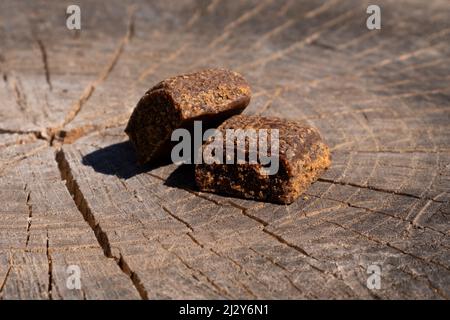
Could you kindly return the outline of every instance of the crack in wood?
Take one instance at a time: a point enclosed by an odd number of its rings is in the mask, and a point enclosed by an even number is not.
[[[249,247],[249,251],[250,250],[257,254],[261,256],[268,261],[279,268],[286,272],[291,273],[290,271],[276,261],[272,258],[258,251],[251,247]]]
[[[9,265],[9,266],[6,273],[4,278],[0,286],[0,299],[4,288],[5,288],[8,278],[12,269],[12,265]]]
[[[23,91],[24,91],[20,82],[20,80],[15,80],[15,78],[12,82],[13,91],[14,91],[15,100],[20,110],[23,114],[28,115],[27,113],[29,108],[28,107],[27,97]]]
[[[421,208],[411,222],[411,223],[408,227],[407,232],[408,230],[408,234],[411,230],[410,229],[415,226],[425,228],[419,224],[419,220],[421,219],[422,215],[424,215],[427,209],[433,202],[432,200],[428,200],[425,205]],[[445,235],[445,233],[441,232],[441,234]]]
[[[207,48],[210,50],[216,47],[220,43],[226,40],[230,35],[237,27],[250,19],[258,14],[266,7],[274,1],[272,0],[264,0],[254,7],[242,13],[239,17],[232,21],[227,24],[224,28],[222,33],[212,41],[210,43]]]
[[[329,223],[345,230],[350,231],[368,240],[376,243],[380,245],[384,245],[397,251],[405,255],[406,255],[423,262],[427,264],[428,265],[433,264],[442,268],[448,271],[450,271],[450,267],[442,264],[433,260],[426,259],[422,257],[421,257],[397,247],[388,242],[384,242],[380,240],[353,229],[345,226],[334,221],[329,220],[325,219],[320,219],[323,221]]]
[[[422,279],[422,281],[421,282],[425,284],[430,290],[438,295],[442,298],[449,301],[450,297],[443,290],[438,287],[436,287],[426,275],[418,274],[412,269],[411,271],[406,271],[408,270],[404,268],[400,268],[400,271],[406,274],[415,280]]]
[[[342,181],[338,181],[330,179],[324,178],[319,178],[318,181],[334,184],[338,185],[349,186],[357,187],[358,188],[371,190],[385,193],[394,195],[398,195],[413,198],[423,200],[421,199],[430,200],[436,202],[442,202],[438,200],[433,200],[432,198],[426,197],[422,197],[412,194],[398,191],[381,188],[372,186],[364,185],[359,184],[350,182]]]
[[[10,134],[27,135],[31,134],[36,136],[36,137],[41,133],[38,131],[30,130],[32,131],[24,130],[18,130],[12,129],[0,128],[0,134]]]
[[[53,263],[50,251],[49,236],[48,230],[47,229],[46,236],[46,252],[48,267],[48,283],[47,292],[49,300],[53,299],[52,289],[53,291]]]
[[[149,300],[149,298],[148,293],[139,276],[132,270],[123,257],[122,254],[120,254],[117,262],[120,268],[124,273],[128,275],[139,294],[143,300]]]
[[[378,209],[373,209],[361,206],[359,206],[348,201],[344,201],[329,197],[318,196],[310,194],[305,193],[305,195],[316,198],[321,199],[334,201],[342,204],[352,208],[364,210],[370,212],[379,214],[405,222],[408,226],[408,228],[415,228],[421,230],[429,230],[437,233],[443,236],[447,236],[447,234],[441,231],[428,226],[423,226],[416,223],[418,221],[412,221],[402,217],[387,213]],[[337,207],[333,207],[321,210],[316,213],[328,212]],[[311,217],[311,213],[305,213],[305,217]]]
[[[192,232],[194,231],[193,227],[187,222],[170,211],[166,206],[162,205],[161,204],[161,208],[168,214],[173,218],[178,221],[184,225]]]
[[[312,256],[302,248],[295,244],[289,242],[282,237],[264,228],[263,231],[264,232],[269,235],[276,239],[279,242],[297,251],[303,255],[307,257],[311,258],[317,261],[318,261],[318,259]],[[323,272],[325,271],[321,270],[319,271]],[[315,269],[315,266],[311,266],[314,267]]]
[[[228,257],[224,257],[224,256],[220,254],[212,248],[209,248],[210,253],[211,252],[218,257],[229,261],[233,264],[237,266],[240,271],[244,269],[242,266],[232,259]],[[247,286],[241,282],[239,281],[238,280],[239,285],[251,296],[255,299],[257,299],[257,295]],[[205,245],[201,243],[193,236],[193,232],[188,232],[187,235],[194,243],[200,247],[200,248],[205,249]]]
[[[26,202],[26,204],[28,208],[28,214],[26,231],[27,235],[26,240],[25,247],[27,250],[29,242],[30,238],[30,233],[32,222],[33,212],[32,208],[32,204],[30,203],[31,195],[31,190],[28,190]],[[26,184],[24,190],[27,191],[27,186]]]
[[[318,28],[318,30],[305,37],[305,38],[296,42],[292,44],[287,47],[273,53],[267,56],[239,66],[238,69],[251,69],[263,65],[263,66],[270,62],[281,59],[301,48],[305,46],[310,44],[320,38],[323,32],[328,30],[328,28],[333,26],[340,22],[344,21],[350,17],[355,16],[361,9],[354,9],[338,16],[328,21]]]
[[[142,299],[148,299],[148,293],[137,275],[129,266],[122,255],[117,256],[112,253],[112,249],[107,234],[102,229],[100,223],[96,221],[95,217],[90,208],[79,186],[77,181],[73,176],[69,163],[66,158],[63,149],[58,149],[55,154],[55,160],[57,163],[61,176],[61,180],[65,182],[67,189],[72,196],[76,206],[83,217],[93,231],[101,248],[103,249],[104,254],[107,258],[111,258],[115,260],[121,271],[127,275],[138,292]]]
[[[18,164],[21,161],[31,156],[36,154],[42,150],[47,148],[49,146],[45,145],[41,145],[31,150],[30,151],[15,157],[4,162],[0,168],[0,176],[2,176],[6,170],[11,168]]]
[[[285,240],[284,238],[266,229],[269,225],[267,222],[259,218],[248,213],[248,209],[236,204],[231,201],[227,201],[226,203],[235,208],[239,210],[242,214],[251,219],[257,222],[263,226],[262,231],[278,241],[279,242],[295,250],[305,256],[314,260],[319,261],[319,260],[307,252],[302,248]],[[338,280],[343,281],[342,277],[333,272],[321,269],[313,264],[306,262],[311,268],[323,274],[331,276]],[[191,231],[187,234],[191,239],[195,243],[204,249],[204,245],[200,244],[192,235],[193,229],[188,223],[175,216],[169,211],[168,213],[177,220],[181,222],[187,226]],[[207,197],[203,196],[198,193],[188,189],[182,189],[188,192],[203,199],[213,203],[219,206],[223,204]],[[159,180],[164,181],[166,180],[159,176],[149,172],[145,173]],[[163,206],[162,207],[167,213],[167,209]]]
[[[253,220],[263,225],[262,231],[278,241],[279,242],[295,250],[305,256],[319,262],[319,259],[313,256],[304,249],[299,246],[288,241],[281,236],[273,232],[268,230],[267,227],[269,227],[269,223],[255,216],[248,213],[248,209],[237,205],[232,202],[227,202],[235,207],[241,210],[241,213]],[[311,263],[307,262],[308,265],[314,269],[324,274],[330,275],[339,280],[343,280],[339,276],[332,272],[319,268]]]
[[[113,118],[103,123],[95,125],[89,124],[74,128],[67,131],[63,130],[56,132],[55,136],[64,144],[71,144],[83,137],[89,134],[101,133],[102,132],[109,129],[116,128],[122,126],[126,124],[130,115],[126,114],[124,115],[120,115]]]
[[[349,157],[346,153],[342,170],[340,164],[332,171],[342,178],[328,179],[319,189],[324,196],[318,196],[319,202],[308,202],[304,208],[301,201],[287,209],[267,206],[266,211],[260,212],[254,208],[241,208],[247,206],[245,201],[229,204],[228,199],[199,193],[188,189],[179,188],[191,193],[196,199],[187,195],[189,206],[184,206],[184,202],[179,203],[177,198],[176,204],[169,201],[167,192],[161,198],[158,205],[165,204],[179,219],[181,217],[189,221],[184,221],[185,228],[182,234],[177,233],[176,237],[181,237],[187,241],[190,248],[208,250],[234,263],[231,269],[241,270],[245,266],[250,275],[256,269],[248,267],[246,259],[227,257],[226,251],[221,256],[219,250],[222,250],[222,243],[202,239],[202,236],[196,234],[205,225],[198,224],[184,210],[191,210],[199,202],[203,204],[193,210],[203,213],[213,207],[201,199],[232,212],[237,221],[244,221],[249,224],[247,218],[254,220],[260,224],[251,229],[261,237],[254,240],[261,241],[259,244],[288,251],[290,255],[304,259],[304,255],[279,244],[279,240],[274,237],[261,235],[259,231],[268,229],[291,243],[305,245],[310,254],[315,255],[327,263],[335,260],[347,263],[342,252],[322,253],[322,243],[304,242],[302,234],[291,237],[282,231],[285,229],[273,229],[269,227],[280,221],[278,213],[289,213],[283,227],[299,228],[301,223],[313,222],[312,228],[318,228],[313,231],[318,233],[320,240],[331,240],[330,235],[325,233],[329,227],[316,226],[316,219],[325,217],[333,219],[334,215],[324,215],[322,213],[329,212],[338,209],[341,214],[362,213],[350,216],[352,224],[342,223],[346,227],[358,230],[366,226],[361,216],[376,220],[375,227],[369,226],[360,232],[381,242],[383,245],[377,246],[376,254],[396,254],[385,245],[385,237],[399,241],[392,244],[404,251],[412,251],[412,254],[420,256],[426,261],[431,259],[445,265],[445,251],[449,249],[444,242],[448,234],[438,230],[444,230],[448,215],[446,196],[430,199],[435,193],[445,190],[448,174],[445,172],[441,174],[437,169],[441,164],[446,162],[450,151],[448,148],[445,118],[448,115],[446,107],[436,108],[438,105],[444,106],[448,89],[431,86],[439,81],[439,87],[443,86],[449,79],[445,72],[445,63],[447,60],[444,56],[449,47],[442,36],[448,35],[450,29],[445,26],[445,9],[439,5],[445,3],[444,1],[437,1],[429,8],[433,12],[441,11],[438,19],[436,15],[431,15],[433,26],[430,25],[427,30],[410,33],[411,41],[403,37],[414,25],[407,19],[388,38],[375,37],[376,32],[352,31],[358,21],[350,17],[346,21],[340,21],[341,26],[327,26],[329,30],[320,30],[328,20],[338,17],[338,13],[348,9],[347,5],[336,5],[331,11],[326,7],[338,2],[334,0],[324,1],[318,6],[314,3],[293,7],[298,4],[292,0],[261,9],[257,14],[245,19],[245,14],[249,15],[255,7],[248,9],[248,5],[227,5],[227,12],[231,14],[223,17],[222,12],[216,12],[220,23],[217,25],[231,25],[231,31],[212,28],[203,34],[200,44],[205,46],[215,42],[222,47],[212,52],[206,59],[192,56],[198,53],[192,37],[206,25],[215,25],[214,17],[206,17],[203,13],[210,13],[217,8],[220,0],[211,0],[205,12],[203,3],[198,6],[189,6],[189,9],[179,15],[168,10],[167,17],[172,18],[182,28],[187,26],[189,29],[186,38],[176,33],[181,30],[166,30],[163,28],[158,37],[159,41],[167,35],[170,43],[148,47],[150,50],[142,54],[134,47],[131,53],[132,57],[148,61],[148,57],[161,57],[164,59],[173,55],[170,61],[159,61],[152,63],[153,74],[161,72],[161,74],[175,73],[176,70],[183,66],[183,62],[188,61],[191,68],[201,65],[224,63],[225,66],[245,65],[246,62],[261,61],[264,64],[263,58],[272,57],[274,64],[265,69],[262,67],[255,70],[242,70],[259,88],[268,88],[270,83],[262,76],[265,73],[278,78],[283,86],[295,87],[291,85],[294,83],[298,84],[297,88],[291,92],[283,91],[285,94],[277,100],[274,100],[274,92],[267,92],[265,100],[272,99],[273,105],[267,104],[267,112],[281,116],[311,119],[326,135],[333,135],[332,142],[338,143],[333,150],[348,148],[352,143],[354,147],[367,150],[352,150]],[[104,116],[101,112],[120,103],[128,103],[127,97],[131,97],[139,87],[136,83],[130,83],[129,93],[105,98],[105,105],[100,107],[88,104],[96,97],[93,95],[98,86],[90,88],[87,91],[89,97],[81,105],[71,121],[76,118],[81,122],[71,126],[44,129],[42,131],[0,129],[0,134],[5,134],[3,144],[0,147],[34,142],[39,139],[47,141],[48,145],[42,147],[58,149],[62,144],[72,143],[92,133],[96,134],[108,128],[104,124],[97,124],[100,117],[108,117],[109,112]],[[29,117],[39,111],[39,119],[48,119],[55,115],[53,108],[57,108],[58,103],[52,103],[47,113],[39,108],[37,112],[34,104],[43,102],[42,96],[47,94],[51,85],[50,67],[55,67],[55,70],[63,70],[64,61],[60,59],[50,61],[45,45],[50,45],[50,42],[40,44],[41,57],[31,60],[40,68],[41,64],[39,58],[43,60],[45,79],[39,75],[40,84],[23,81],[25,75],[35,76],[36,66],[20,66],[21,78],[2,71],[4,86],[1,89],[7,89],[14,107],[14,95],[20,112]],[[443,272],[430,262],[425,264],[413,261],[415,265],[420,265],[417,271],[426,274],[420,282],[408,279],[412,284],[407,287],[397,281],[395,277],[389,279],[392,286],[380,291],[380,297],[405,296],[434,296],[448,299],[448,294],[442,284],[445,283],[445,271],[443,277],[439,277]],[[79,194],[75,203],[80,206],[97,206],[97,201],[106,201],[109,204],[116,205],[120,212],[133,217],[142,224],[142,229],[148,232],[150,227],[148,222],[153,220],[142,218],[130,208],[135,205],[140,208],[149,209],[147,201],[154,203],[155,198],[140,197],[134,190],[130,190],[134,197],[129,198],[130,203],[122,206],[115,197],[116,177],[108,177],[90,169],[79,174],[86,174],[88,178],[97,177],[103,181],[92,186],[103,188],[102,183],[107,184],[107,181],[113,185],[108,194],[109,198],[98,197],[95,193],[80,202]],[[101,241],[107,241],[110,253],[124,273],[126,273],[136,287],[143,286],[136,274],[131,272],[121,253],[112,252],[108,239],[103,239],[105,225],[91,227],[96,235],[97,239],[105,252],[105,245],[101,244]],[[130,60],[121,52],[104,81],[98,85],[107,85],[110,90],[132,71],[135,71],[133,66],[122,69],[116,74],[118,60],[121,63],[127,58],[126,63],[128,65]],[[12,148],[5,150],[5,154],[13,159],[2,161],[5,166],[0,169],[9,168],[41,150],[40,148],[26,152],[35,147],[34,145],[25,148]],[[348,239],[337,238],[346,254],[364,254],[374,245],[357,236],[357,241],[351,243],[345,241]],[[112,140],[110,136],[94,135],[83,141],[78,141],[77,148],[88,148],[89,145],[103,146]],[[312,279],[314,285],[324,284],[324,287],[334,298],[341,292],[331,285],[333,281],[314,272],[316,279]],[[411,230],[422,230],[427,232],[416,232],[409,238],[397,239],[397,231],[394,226],[387,228],[387,224],[397,222]],[[234,46],[233,44],[250,43],[249,39],[256,39],[254,46],[263,50],[249,56],[240,54],[243,53],[242,48]],[[339,272],[352,287],[355,281],[361,281],[357,274],[342,272],[340,267],[336,268],[327,264],[325,269]],[[244,289],[239,291],[241,294],[248,283],[248,296],[252,296],[251,291],[255,296],[264,296],[257,286],[258,279],[240,284]],[[10,286],[14,290],[21,288],[14,283],[9,273],[14,274],[14,281],[16,281],[15,266],[5,266],[6,278],[9,278],[7,294],[10,294]],[[22,254],[26,252],[45,254],[45,245],[41,249],[33,246],[24,249],[20,243],[11,252]],[[358,201],[354,194],[347,199],[343,197],[350,187],[329,188],[324,193],[322,187],[327,188],[335,185],[346,185],[355,187],[358,193]],[[303,40],[290,33],[304,27],[310,32],[304,34],[309,43],[300,44],[294,41]],[[30,201],[30,194],[27,195],[28,217],[32,216],[32,207],[40,206],[40,199],[36,195]],[[312,7],[310,15],[317,15],[315,21],[303,22],[305,13],[293,12],[306,7]],[[389,154],[411,154],[411,158],[420,158],[413,153],[419,153],[430,156],[421,158],[416,162],[408,163],[406,159],[410,157],[395,157]],[[34,243],[34,232],[30,240],[30,231],[35,229],[35,221],[32,227],[30,221],[27,223],[27,238],[25,247],[30,243]],[[267,30],[267,25],[263,25],[266,17],[280,19],[276,21],[278,27]],[[114,51],[116,48],[120,49],[121,39],[104,38]],[[169,230],[180,227],[177,221],[169,219],[162,212],[165,222],[169,221],[169,226],[164,225]],[[78,119],[82,116],[79,112],[91,107],[96,110],[89,114],[89,118]],[[336,52],[320,50],[317,45],[326,44],[337,48]],[[418,203],[405,219],[402,210],[409,210],[405,204]],[[124,235],[114,234],[115,231],[106,230],[109,237],[116,236],[121,240],[127,241]],[[149,187],[139,177],[133,183],[139,184],[139,190]],[[95,84],[95,78],[100,78],[106,66],[101,66],[90,85]],[[145,238],[139,237],[139,241],[149,243],[154,239],[142,231]],[[66,96],[61,96],[55,91],[51,100],[65,101]],[[127,31],[129,39],[133,39],[134,26],[132,21]],[[356,119],[349,118],[349,114],[357,115],[368,126],[364,127]],[[364,155],[364,162],[358,162],[360,159],[353,157],[353,153],[368,153]],[[327,112],[333,109],[334,102],[338,103],[343,112]],[[337,201],[339,206],[324,208],[329,202],[326,199]],[[200,257],[201,263],[211,262],[211,254]],[[76,175],[79,171],[74,170],[78,163],[74,163],[69,158],[70,166],[73,166],[71,174]],[[307,103],[305,108],[299,108],[295,104],[298,99]],[[230,243],[228,237],[223,240],[224,250],[229,250]],[[400,255],[402,264],[399,270],[406,266],[405,260],[409,260],[407,256]],[[302,284],[299,288],[303,290],[303,278],[294,279],[293,284]],[[77,41],[84,48],[86,37],[80,37]],[[363,104],[371,103],[370,108],[360,109],[366,106],[354,105],[361,101]],[[354,182],[348,183],[341,181],[351,175]],[[55,299],[58,295],[58,287],[54,284],[53,295]],[[45,296],[45,288],[38,288],[40,296]],[[441,155],[440,164],[431,155]],[[398,75],[408,76],[409,80],[399,80]],[[292,71],[292,75],[281,75],[281,71]],[[88,53],[100,54],[97,47]],[[86,187],[78,179],[78,189]],[[158,190],[166,191],[171,187],[161,186]],[[91,212],[97,220],[104,216]],[[375,217],[369,213],[383,214],[385,217]],[[90,190],[73,191],[74,199],[77,192],[90,192]],[[417,287],[417,293],[404,290]],[[353,239],[354,235],[337,229]],[[177,53],[176,44],[182,44],[180,51]],[[95,119],[96,124],[88,124],[89,119]],[[276,262],[279,256],[275,252],[272,254]],[[389,2],[386,6],[393,9],[395,6]],[[378,162],[372,167],[375,154]],[[390,195],[406,196],[413,199],[396,197]],[[114,34],[120,34],[120,28],[114,30]],[[282,110],[281,106],[285,104],[290,108]],[[76,75],[89,76],[83,71]],[[0,293],[5,285],[6,279],[0,287]],[[278,56],[276,55],[286,49],[292,48]],[[134,225],[123,226],[135,230]],[[139,268],[139,276],[146,276]],[[228,279],[231,287],[235,279]],[[424,252],[419,251],[422,245],[426,248]],[[5,178],[15,181],[12,175]],[[231,210],[232,205],[241,211]],[[158,12],[145,7],[148,12]],[[138,244],[138,242],[127,242],[130,245]],[[154,288],[157,296],[160,288]],[[381,236],[378,233],[380,231],[387,231]],[[397,103],[401,103],[399,108],[394,108]],[[307,109],[310,103],[314,110]],[[242,248],[249,244],[243,241]],[[190,260],[181,252],[181,257]],[[230,44],[220,41],[231,40]],[[358,289],[351,296],[358,295]],[[113,57],[107,58],[106,65]],[[14,54],[7,52],[8,58]],[[18,61],[7,62],[13,65]],[[417,5],[418,12],[423,9]],[[399,133],[394,139],[391,135]],[[406,191],[404,194],[394,190]],[[401,176],[404,172],[414,171]],[[184,267],[183,272],[190,274]],[[439,45],[430,41],[439,41]],[[122,142],[124,137],[117,137]],[[333,197],[326,197],[327,192]],[[267,286],[266,282],[262,281],[260,283]],[[378,105],[379,100],[383,102],[382,105]],[[335,197],[344,201],[331,199]],[[387,223],[383,226],[377,222]],[[70,248],[61,248],[61,250],[69,250]],[[198,24],[195,30],[191,27]],[[51,37],[42,40],[50,41]],[[339,81],[337,86],[332,82]],[[42,163],[43,170],[47,165]],[[162,21],[165,22],[166,17],[162,17]],[[358,136],[366,137],[358,140]],[[373,191],[384,192],[385,195]],[[110,111],[116,114],[120,111]],[[7,126],[6,121],[1,126]],[[367,203],[359,198],[365,198]],[[232,241],[242,240],[233,238]],[[124,254],[127,261],[129,256]],[[5,135],[19,135],[10,137]],[[195,232],[192,231],[192,227],[195,227]],[[74,182],[76,177],[71,177]],[[84,299],[87,295],[83,292]],[[374,144],[378,147],[374,150]],[[9,154],[11,151],[13,154],[11,157]],[[85,68],[90,62],[82,67]],[[428,288],[433,292],[433,295],[429,291]],[[318,84],[325,84],[319,87]],[[294,290],[291,293],[296,295]],[[336,9],[337,15],[333,11]]]
[[[173,255],[188,269],[195,274],[196,273],[200,274],[202,277],[206,279],[207,283],[209,283],[214,291],[220,296],[226,297],[230,297],[229,293],[224,289],[217,285],[206,273],[199,269],[194,268],[194,267],[189,264],[179,255],[175,252],[171,250],[166,248],[158,239],[156,239],[156,243],[157,241],[163,249]]]
[[[129,7],[129,15],[128,24],[125,36],[120,40],[118,45],[109,62],[95,80],[87,86],[82,94],[76,102],[72,106],[68,113],[66,115],[60,127],[63,128],[72,122],[92,95],[97,87],[103,83],[108,77],[116,65],[120,58],[126,46],[132,39],[134,32],[134,15],[135,7]]]
[[[279,242],[295,250],[305,256],[314,260],[319,261],[319,260],[307,252],[302,248],[297,245],[291,243],[286,240],[282,237],[278,235],[273,232],[267,230],[269,223],[255,216],[248,213],[248,208],[246,208],[236,204],[230,200],[225,203],[239,210],[242,214],[251,219],[257,222],[263,226],[262,231],[270,236]],[[317,271],[326,275],[330,275],[338,280],[343,281],[343,279],[338,275],[336,273],[324,270],[308,262],[306,262],[310,267]],[[210,198],[201,195],[197,192],[187,189],[182,189],[203,199],[211,202],[216,205],[221,206],[222,204]],[[149,175],[162,181],[165,181],[165,179],[159,176],[149,172],[145,173]]]
[[[192,233],[192,231],[190,232],[188,232],[187,235],[193,242],[201,248],[203,249],[206,247],[196,239]]]
[[[293,273],[287,269],[272,258],[258,251],[251,247],[249,247],[249,249],[262,257],[274,265],[278,268],[289,274]],[[305,296],[305,294],[294,282],[288,275],[284,274],[283,276],[293,288],[301,294],[301,296]],[[324,270],[320,269],[315,269],[322,273],[324,273]]]
[[[42,40],[38,39],[36,39],[36,41],[39,47],[41,54],[43,65],[45,77],[47,83],[49,87],[49,90],[52,91],[52,85],[50,76],[50,72],[48,60],[48,56],[46,48]]]

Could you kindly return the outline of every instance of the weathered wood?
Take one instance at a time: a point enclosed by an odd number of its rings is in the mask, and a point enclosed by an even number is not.
[[[24,159],[0,179],[0,197],[2,205],[0,212],[2,219],[0,235],[1,276],[1,298],[8,299],[14,298],[53,299],[139,298],[138,292],[131,282],[129,276],[123,273],[117,262],[104,256],[92,230],[81,216],[61,178],[55,159],[54,151],[48,148]],[[69,290],[66,285],[69,274],[67,268],[72,265],[80,267],[82,290]]]
[[[18,1],[0,3],[0,191],[0,297],[49,299],[92,298],[450,298],[450,83],[448,58],[450,53],[450,6],[447,1],[382,1],[382,30],[370,31],[365,28],[367,1],[220,1],[169,0],[152,2],[110,1],[106,4],[81,0],[82,30],[78,32],[66,30],[64,2]],[[134,153],[122,130],[139,97],[156,82],[170,76],[212,66],[226,67],[241,72],[252,84],[254,95],[245,113],[271,115],[304,120],[319,128],[332,149],[333,167],[293,205],[282,206],[199,193],[194,186],[191,166],[136,167]],[[368,265],[381,265],[381,290],[369,290],[366,285]],[[67,289],[67,265],[80,265],[82,290]]]

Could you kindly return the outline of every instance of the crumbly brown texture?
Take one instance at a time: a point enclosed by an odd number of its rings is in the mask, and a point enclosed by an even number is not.
[[[141,98],[132,114],[125,130],[136,150],[139,163],[150,162],[170,152],[170,138],[173,131],[178,128],[190,128],[194,120],[202,120],[203,129],[215,127],[231,116],[241,113],[250,101],[251,93],[249,85],[243,77],[237,73],[223,69],[208,69],[198,72],[174,77],[163,81],[152,88]]]
[[[273,175],[268,175],[261,170],[261,164],[202,164],[196,165],[195,176],[197,184],[201,191],[212,192],[239,197],[284,204],[289,204],[293,202],[319,177],[321,173],[331,165],[331,158],[329,149],[323,141],[318,130],[304,123],[279,119],[254,116],[237,115],[227,120],[218,128],[225,138],[225,129],[279,129],[279,171]],[[214,140],[210,139],[204,144],[203,149]],[[224,156],[226,153],[224,138]],[[245,147],[248,154],[248,143]],[[237,151],[235,146],[235,155]]]

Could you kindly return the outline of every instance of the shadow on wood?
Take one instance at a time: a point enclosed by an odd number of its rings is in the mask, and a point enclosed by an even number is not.
[[[183,164],[175,169],[167,178],[164,184],[169,187],[179,188],[181,189],[195,191],[199,191],[196,185],[195,180],[195,165]]]
[[[165,165],[170,164],[170,159],[163,159],[157,163],[141,165],[137,164],[137,159],[134,148],[130,142],[126,141],[108,146],[90,153],[82,157],[82,161],[83,165],[90,166],[97,172],[108,175],[114,175],[120,178],[128,179],[138,174],[153,170]]]

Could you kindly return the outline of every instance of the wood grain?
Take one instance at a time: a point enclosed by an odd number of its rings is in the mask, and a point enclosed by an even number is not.
[[[450,6],[447,1],[381,0],[382,30],[370,32],[365,26],[367,2],[330,0],[318,1],[232,1],[216,0],[112,1],[107,4],[81,0],[82,31],[70,31],[65,26],[65,4],[58,1],[17,1],[0,3],[0,232],[0,298],[61,299],[262,298],[367,298],[449,299],[450,295],[450,64]],[[245,75],[254,90],[253,99],[245,113],[304,120],[319,128],[333,151],[333,167],[294,204],[283,206],[200,193],[194,186],[191,166],[138,167],[123,129],[139,97],[156,82],[173,75],[216,66],[233,69]],[[375,263],[382,267],[381,290],[371,290],[366,287],[367,267]],[[71,290],[66,287],[68,265],[80,266],[82,290]]]

